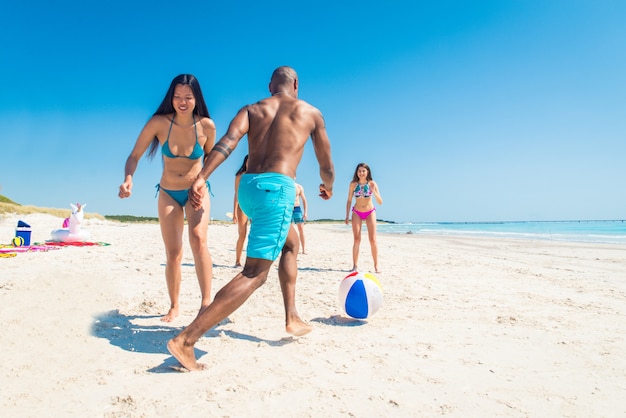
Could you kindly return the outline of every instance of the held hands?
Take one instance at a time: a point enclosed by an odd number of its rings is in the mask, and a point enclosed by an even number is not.
[[[322,182],[319,187],[319,195],[323,200],[327,200],[331,198],[332,196],[332,188],[327,188]]]
[[[191,203],[193,207],[196,211],[202,208],[202,202],[205,196],[207,190],[206,185],[206,181],[199,175],[193,183],[192,183],[191,187],[188,192],[188,196]]]

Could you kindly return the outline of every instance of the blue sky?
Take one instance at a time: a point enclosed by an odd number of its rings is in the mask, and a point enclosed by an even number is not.
[[[136,173],[132,198],[121,200],[117,195],[127,157],[142,127],[159,105],[173,76],[190,72],[199,79],[219,138],[239,108],[266,96],[270,73],[279,65],[292,65],[300,76],[300,97],[318,107],[325,116],[336,168],[335,196],[327,203],[317,197],[318,167],[309,143],[296,177],[307,193],[310,219],[344,219],[349,183],[357,163],[368,162],[385,201],[377,210],[378,219],[401,221],[485,221],[514,220],[626,219],[626,3],[618,0],[406,1],[369,2],[341,1],[292,2],[203,1],[188,3],[114,0],[106,2],[9,2],[0,16],[4,37],[0,52],[0,167],[0,193],[22,204],[68,208],[70,202],[88,203],[87,212],[156,216],[155,184],[160,180],[161,161],[142,159]],[[223,219],[232,208],[234,174],[245,155],[247,143],[243,141],[233,154],[212,176],[212,218]]]

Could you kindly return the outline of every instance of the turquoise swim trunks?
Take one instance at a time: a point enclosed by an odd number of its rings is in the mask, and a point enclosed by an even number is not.
[[[248,237],[247,257],[265,259],[273,261],[278,258],[286,241],[291,223],[296,193],[295,180],[283,174],[275,173],[250,174],[246,173],[241,176],[238,193],[239,204],[244,213],[252,220]]]
[[[296,224],[300,224],[305,222],[304,221],[303,214],[301,206],[295,206],[293,212],[292,222]]]

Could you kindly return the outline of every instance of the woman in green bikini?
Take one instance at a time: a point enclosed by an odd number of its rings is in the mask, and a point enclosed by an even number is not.
[[[361,238],[362,222],[366,222],[368,234],[374,265],[375,272],[379,273],[378,256],[376,238],[376,222],[375,209],[372,196],[374,196],[378,204],[382,204],[382,199],[377,184],[372,178],[371,171],[368,165],[364,163],[359,163],[356,168],[349,189],[346,211],[345,223],[348,224],[350,217],[350,212],[352,212],[353,247],[353,264],[352,271],[357,271],[357,265]],[[351,209],[352,199],[355,199],[355,203]]]
[[[160,145],[163,162],[163,172],[157,188],[159,221],[166,253],[166,264],[165,273],[170,303],[170,308],[167,314],[160,319],[165,322],[170,322],[180,314],[179,295],[182,276],[181,265],[183,254],[183,233],[186,215],[189,234],[189,239],[201,293],[201,310],[211,302],[212,262],[207,243],[207,230],[210,217],[210,206],[209,193],[205,194],[201,210],[195,211],[188,200],[188,190],[202,169],[205,155],[209,153],[215,144],[216,129],[207,109],[198,80],[192,74],[182,74],[174,78],[162,102],[152,117],[143,128],[125,165],[125,179],[119,189],[119,198],[126,198],[131,195],[133,185],[132,178],[142,155],[147,152],[148,158],[153,158]]]

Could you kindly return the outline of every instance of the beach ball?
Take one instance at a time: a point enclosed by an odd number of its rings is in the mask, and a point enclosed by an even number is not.
[[[370,317],[378,311],[383,303],[383,294],[381,284],[374,275],[367,273],[352,272],[339,283],[338,296],[339,304],[346,314],[353,318],[360,319],[365,319]]]
[[[12,243],[14,247],[19,247],[23,245],[24,245],[24,238],[20,236],[17,236],[12,239]]]

